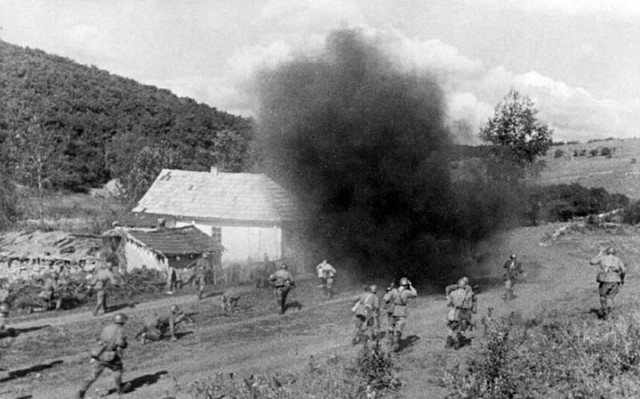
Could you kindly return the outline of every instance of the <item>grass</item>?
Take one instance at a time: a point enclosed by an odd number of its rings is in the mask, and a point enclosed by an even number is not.
[[[485,343],[481,348],[475,350],[464,364],[458,364],[446,372],[443,382],[450,392],[448,399],[483,399],[559,397],[566,398],[617,398],[640,397],[640,321],[638,313],[640,306],[634,303],[621,309],[606,321],[599,320],[592,315],[577,315],[569,316],[558,313],[545,314],[527,321],[513,315],[496,322],[490,326]]]
[[[371,343],[363,345],[354,356],[333,356],[321,363],[311,357],[305,370],[294,373],[274,373],[255,376],[242,377],[230,372],[219,372],[207,379],[182,387],[177,381],[174,390],[185,393],[192,399],[226,398],[247,399],[263,398],[294,399],[332,398],[339,399],[354,399],[365,398],[369,399],[393,397],[401,385],[398,377],[395,361],[384,345],[377,340]]]

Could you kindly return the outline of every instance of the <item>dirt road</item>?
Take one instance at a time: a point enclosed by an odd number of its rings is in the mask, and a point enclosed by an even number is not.
[[[130,338],[140,326],[138,319],[146,313],[177,303],[193,314],[198,324],[186,327],[177,344],[166,341],[143,346],[133,341],[125,359],[125,379],[133,382],[135,390],[124,398],[162,398],[169,394],[178,398],[185,397],[175,393],[176,384],[185,384],[208,377],[219,371],[241,374],[294,370],[308,363],[310,356],[320,358],[353,352],[350,342],[352,331],[349,300],[355,292],[343,292],[335,300],[325,301],[311,281],[301,285],[292,300],[303,305],[301,309],[291,309],[284,317],[274,313],[271,293],[265,289],[248,295],[237,315],[225,318],[214,298],[198,302],[190,295],[141,304],[125,311],[133,317],[126,329]],[[627,300],[640,285],[634,281],[635,263],[640,260],[634,236],[619,236],[594,233],[571,236],[551,244],[540,245],[540,239],[552,226],[516,230],[502,239],[500,246],[487,245],[476,277],[499,278],[501,264],[511,251],[518,254],[527,272],[526,280],[516,287],[517,298],[506,304],[501,298],[501,286],[485,286],[479,297],[479,318],[491,306],[499,316],[515,312],[527,317],[552,308],[570,312],[587,312],[598,304],[594,270],[588,264],[588,259],[597,252],[598,245],[613,244],[620,249],[625,261],[631,265],[628,282],[620,296],[620,301]],[[0,376],[0,398],[71,398],[87,372],[87,349],[107,319],[96,320],[84,313],[19,322],[15,327],[25,329],[3,353],[0,363],[9,370]],[[458,351],[446,350],[444,346],[446,331],[444,320],[446,309],[443,295],[422,295],[412,307],[404,348],[398,355],[404,383],[402,395],[407,398],[443,398],[446,392],[439,382],[445,368],[464,358],[483,338],[481,327],[472,333],[473,344]],[[98,397],[112,386],[108,374],[96,384],[89,397]],[[36,329],[44,324],[50,327]]]

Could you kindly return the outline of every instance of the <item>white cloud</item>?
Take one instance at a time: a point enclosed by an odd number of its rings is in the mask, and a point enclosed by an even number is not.
[[[476,5],[479,4],[487,6],[496,6],[504,8],[518,8],[530,13],[558,13],[566,15],[580,15],[609,16],[623,18],[628,18],[640,16],[640,3],[636,0],[530,0],[467,0],[467,3]]]

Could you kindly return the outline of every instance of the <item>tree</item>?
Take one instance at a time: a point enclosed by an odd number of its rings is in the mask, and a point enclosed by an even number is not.
[[[517,166],[523,171],[535,164],[537,157],[545,155],[552,143],[551,139],[553,130],[545,124],[541,123],[537,120],[538,110],[534,107],[534,103],[528,96],[522,95],[517,90],[511,89],[503,101],[496,106],[495,113],[481,129],[480,135],[483,140],[494,145],[495,153],[500,156],[501,161],[506,161]]]

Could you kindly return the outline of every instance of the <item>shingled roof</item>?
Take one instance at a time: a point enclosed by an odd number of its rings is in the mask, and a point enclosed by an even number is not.
[[[213,220],[220,220],[266,222],[282,222],[295,220],[295,204],[290,194],[283,188],[264,174],[203,172],[163,169],[150,188],[132,211],[135,212]]]
[[[214,242],[212,238],[193,226],[186,226],[179,228],[163,228],[152,230],[147,230],[125,229],[124,233],[148,247],[154,251],[163,255],[168,256],[196,254],[201,254],[207,252],[219,252],[223,250],[222,246]]]

